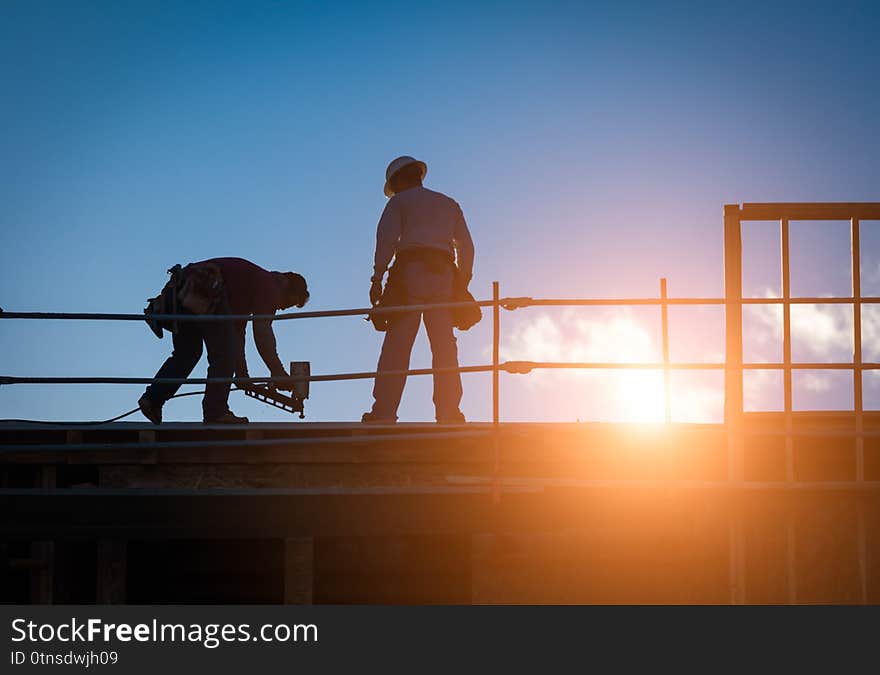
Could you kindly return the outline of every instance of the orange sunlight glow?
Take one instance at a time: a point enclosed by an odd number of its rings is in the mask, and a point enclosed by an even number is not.
[[[613,316],[587,318],[575,312],[563,312],[558,316],[538,315],[516,326],[502,344],[503,358],[541,361],[612,362],[648,363],[660,361],[660,349],[645,326],[629,312],[623,311]],[[529,387],[548,387],[553,392],[544,398],[549,406],[545,414],[559,413],[560,408],[582,410],[577,417],[636,423],[656,423],[664,421],[664,385],[662,372],[635,370],[554,370],[534,372]],[[698,384],[683,388],[670,388],[674,420],[712,422],[722,396],[720,388]]]

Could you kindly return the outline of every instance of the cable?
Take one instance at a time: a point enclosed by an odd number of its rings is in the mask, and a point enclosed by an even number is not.
[[[24,419],[0,419],[0,423],[19,423],[70,426],[82,426],[105,425],[122,419],[140,411],[139,407],[106,420],[78,422],[56,421]],[[173,395],[171,398],[175,398],[205,394],[204,390],[198,391],[186,392]]]

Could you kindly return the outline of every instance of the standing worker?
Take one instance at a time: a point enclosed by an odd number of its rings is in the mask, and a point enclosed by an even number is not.
[[[201,358],[203,342],[207,349],[208,361],[207,378],[249,378],[245,354],[245,337],[246,321],[209,320],[205,321],[155,322],[149,314],[204,314],[273,315],[276,310],[303,306],[309,298],[306,280],[295,272],[270,272],[243,258],[217,258],[170,269],[172,277],[158,298],[153,298],[145,311],[147,322],[159,338],[165,328],[173,333],[173,352],[156,374],[156,378],[187,378]],[[203,421],[207,424],[232,424],[249,422],[247,418],[234,415],[228,408],[230,382],[208,382],[203,401]],[[253,334],[258,351],[274,379],[288,376],[277,354],[276,341],[270,320],[253,320]],[[162,407],[179,389],[179,384],[155,382],[149,386],[138,402],[140,410],[153,424],[161,424]]]
[[[427,171],[426,164],[409,156],[400,156],[387,166],[384,192],[389,199],[378,223],[373,276],[369,299],[373,306],[455,302],[464,294],[471,279],[474,259],[474,246],[460,206],[456,201],[441,193],[424,188],[422,183]],[[455,313],[450,309],[433,309],[425,312],[404,312],[387,319],[386,332],[377,368],[378,372],[373,391],[374,403],[371,411],[364,414],[361,421],[373,423],[394,423],[406,381],[406,375],[381,373],[409,369],[411,351],[423,317],[432,353],[432,368],[458,368],[457,348],[453,328],[457,323]],[[437,423],[463,423],[465,419],[459,408],[462,395],[461,377],[458,372],[435,373],[433,398]],[[383,295],[382,282],[386,269],[390,272]],[[393,256],[395,265],[388,270]]]

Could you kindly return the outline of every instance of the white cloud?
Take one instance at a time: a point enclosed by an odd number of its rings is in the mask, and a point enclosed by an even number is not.
[[[862,327],[862,353],[864,361],[873,362],[880,361],[880,305],[874,304],[862,305],[861,319]]]
[[[849,363],[853,357],[853,306],[848,304],[791,305],[792,361],[823,363],[834,362]],[[747,307],[749,317],[744,326],[745,360],[750,361],[782,361],[782,305],[754,305]],[[796,373],[793,382],[796,409],[836,409],[836,404],[845,405],[847,387],[844,383],[852,375],[846,371],[801,370]],[[781,409],[782,372],[762,371],[748,371],[745,378],[745,394],[748,409]],[[864,304],[862,313],[863,360],[870,361],[880,356],[880,307]],[[774,297],[773,293],[767,290],[764,297]]]
[[[844,304],[791,305],[792,360],[797,361],[817,362],[850,361],[852,356],[853,327],[852,306]],[[744,342],[748,347],[745,359],[757,361],[781,361],[783,330],[783,305],[747,305],[744,311]],[[880,316],[877,316],[868,329],[873,337],[880,335]],[[771,298],[776,297],[772,291],[767,290],[764,297]],[[867,335],[863,324],[863,336]]]
[[[582,312],[564,310],[553,316],[546,314],[533,315],[517,323],[502,339],[502,360],[570,362],[626,362],[637,363],[656,362],[661,359],[659,345],[651,333],[633,312],[624,309],[606,313],[602,317],[585,318]],[[525,377],[530,402],[514,397],[514,405],[523,406],[525,412],[538,419],[563,418],[589,420],[660,422],[664,417],[664,389],[662,373],[655,371],[631,370],[554,370],[535,370]],[[720,422],[723,397],[723,382],[719,373],[692,375],[674,373],[672,381],[672,407],[674,419],[678,421]]]
[[[868,263],[863,257],[861,261],[862,267],[862,285],[861,283],[863,295],[865,293],[865,289],[876,289],[880,284],[880,262]]]
[[[831,390],[831,385],[830,378],[826,372],[821,374],[814,372],[802,372],[797,380],[808,390],[819,393]]]
[[[650,333],[626,310],[606,318],[595,320],[586,319],[570,309],[554,319],[547,315],[539,315],[516,326],[509,336],[505,336],[502,345],[502,358],[509,360],[617,362],[647,362],[659,360],[658,350],[654,346]]]
[[[783,409],[783,382],[781,370],[745,370],[743,376],[743,388],[744,410],[749,411],[777,411]]]

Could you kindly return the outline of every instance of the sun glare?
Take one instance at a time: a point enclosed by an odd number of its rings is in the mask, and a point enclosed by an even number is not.
[[[517,326],[503,348],[505,359],[559,362],[649,363],[660,361],[660,349],[648,329],[639,321],[639,317],[627,312],[607,316],[587,318],[576,312],[563,312],[556,316],[537,316]],[[536,398],[546,402],[547,409],[534,411],[539,418],[571,414],[576,419],[613,421],[633,423],[659,423],[665,420],[665,390],[662,372],[651,370],[621,369],[535,371],[531,376],[530,386],[552,388],[552,396]],[[721,393],[719,386],[703,382],[691,383],[686,387],[671,388],[671,404],[674,420],[707,422],[716,420]]]
[[[665,399],[662,375],[652,372],[628,371],[617,371],[614,376],[615,394],[619,403],[620,419],[625,422],[652,423],[664,421]]]

